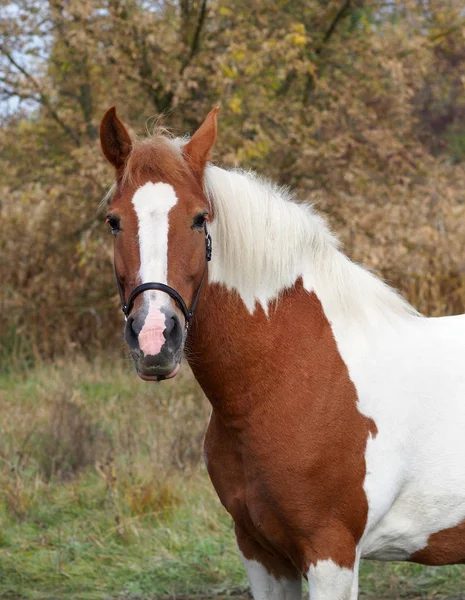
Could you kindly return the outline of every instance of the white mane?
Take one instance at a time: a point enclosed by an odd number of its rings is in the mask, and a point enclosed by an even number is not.
[[[339,249],[338,242],[329,230],[325,222],[309,204],[296,203],[288,190],[281,188],[251,173],[238,170],[227,170],[211,165],[205,171],[205,190],[214,210],[214,217],[211,227],[213,242],[213,257],[209,273],[210,281],[219,282],[239,293],[251,313],[258,301],[267,312],[269,302],[278,297],[301,276],[308,292],[314,291],[319,298],[329,319],[341,317],[359,322],[371,321],[385,317],[414,315],[419,313],[394,290],[362,267],[350,261]]]

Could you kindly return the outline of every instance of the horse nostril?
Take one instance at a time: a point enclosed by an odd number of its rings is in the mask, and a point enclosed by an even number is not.
[[[128,320],[128,324],[131,329],[131,332],[135,335],[137,336],[138,334],[135,327],[135,321],[133,317],[129,317]]]
[[[176,326],[176,319],[174,315],[165,320],[165,332],[167,336],[170,335],[173,330]]]
[[[166,319],[165,327],[165,339],[171,341],[175,346],[179,345],[182,339],[182,332],[180,322],[176,315],[172,315],[170,318]]]
[[[133,317],[129,316],[126,323],[125,334],[126,340],[129,346],[133,348],[138,348],[138,336],[137,325]]]

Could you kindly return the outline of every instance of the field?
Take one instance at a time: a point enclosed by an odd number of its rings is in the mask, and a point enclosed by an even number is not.
[[[137,380],[129,364],[119,359],[89,363],[80,358],[2,375],[0,381],[0,479],[0,598],[23,599],[92,599],[207,598],[247,597],[245,575],[235,549],[231,523],[212,490],[201,457],[201,444],[208,415],[208,404],[188,371],[173,381],[154,386]],[[426,568],[414,565],[364,563],[362,570],[362,598],[459,598],[465,587],[465,569],[460,567]]]

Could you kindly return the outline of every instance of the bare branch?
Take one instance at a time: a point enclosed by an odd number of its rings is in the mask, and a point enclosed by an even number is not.
[[[351,0],[346,0],[335,16],[318,47],[313,51],[317,56],[321,55],[322,51],[333,35],[338,25],[348,13],[351,7]],[[311,73],[307,73],[306,82],[303,97],[303,104],[308,105],[313,90],[315,86],[315,76]]]
[[[40,100],[40,102],[48,111],[53,120],[71,137],[77,146],[80,146],[79,138],[74,133],[59,116],[53,107],[49,98],[43,91],[40,85],[31,74],[26,71],[13,57],[10,52],[8,52],[4,46],[0,46],[0,49],[9,61],[32,85],[37,90]]]
[[[189,55],[184,61],[180,71],[180,75],[182,75],[184,71],[198,52],[200,43],[200,38],[203,27],[205,22],[207,11],[207,0],[203,0],[202,4],[200,9],[196,27],[192,41]]]
[[[345,0],[344,4],[343,4],[333,20],[330,26],[326,32],[318,48],[314,50],[315,54],[319,55],[326,44],[331,38],[339,23],[347,13],[351,6],[351,0]]]

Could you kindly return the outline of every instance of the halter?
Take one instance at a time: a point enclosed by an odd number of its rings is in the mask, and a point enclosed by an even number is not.
[[[115,276],[121,303],[122,310],[126,321],[134,305],[134,302],[137,296],[147,290],[156,290],[161,291],[169,295],[177,304],[183,313],[185,318],[185,328],[187,332],[191,320],[206,276],[208,263],[211,259],[212,253],[212,241],[205,222],[204,226],[206,253],[206,258],[202,277],[192,302],[190,310],[187,306],[182,297],[175,289],[165,284],[157,282],[152,282],[144,283],[134,288],[129,297],[126,305],[123,290],[116,267],[116,263],[114,263]]]

